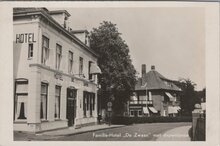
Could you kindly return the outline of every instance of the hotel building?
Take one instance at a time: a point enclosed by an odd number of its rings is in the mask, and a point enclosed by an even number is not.
[[[98,56],[89,46],[89,39],[87,30],[73,31],[69,26],[69,20],[70,14],[65,10],[60,10],[50,11],[45,8],[14,8],[13,15],[13,39],[14,67],[13,65],[14,72],[13,76],[14,82],[14,131],[22,131],[37,132],[72,126],[76,128],[87,125],[94,124],[97,122],[97,94],[98,86],[97,75],[101,73],[101,71],[97,65]]]

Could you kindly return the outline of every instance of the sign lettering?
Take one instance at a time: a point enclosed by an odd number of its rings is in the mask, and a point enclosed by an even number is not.
[[[23,34],[16,34],[16,43],[35,43],[36,41],[34,35],[34,33],[25,33]]]

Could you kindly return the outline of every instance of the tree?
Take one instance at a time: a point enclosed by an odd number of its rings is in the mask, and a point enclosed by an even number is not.
[[[136,71],[132,65],[132,61],[129,54],[129,49],[127,45],[123,39],[122,39],[121,35],[118,31],[116,25],[110,22],[104,21],[98,28],[94,28],[91,32],[90,38],[91,40],[90,45],[92,49],[96,51],[99,55],[98,64],[103,74],[99,76],[99,84],[101,84],[101,88],[100,92],[102,99],[102,103],[103,107],[106,107],[106,103],[109,101],[111,96],[114,95],[113,106],[113,110],[118,113],[124,109],[123,105],[124,105],[129,98],[132,90],[133,90],[136,82]]]
[[[196,84],[194,82],[189,79],[181,79],[178,84],[178,85],[182,90],[181,101],[182,115],[189,116],[190,116],[192,112],[194,109],[194,105],[198,103],[201,103],[201,99],[200,95],[198,91],[195,91],[195,88]]]

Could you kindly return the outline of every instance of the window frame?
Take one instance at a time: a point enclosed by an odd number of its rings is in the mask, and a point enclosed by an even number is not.
[[[83,94],[83,114],[85,118],[87,116],[86,111],[87,111],[86,108],[86,104],[87,92],[84,91]]]
[[[68,66],[68,71],[71,75],[73,72],[73,61],[74,63],[73,58],[73,52],[71,51],[69,51],[68,58],[69,61],[67,62],[69,63]],[[70,58],[70,56],[71,56],[71,57]]]
[[[49,60],[49,48],[50,44],[49,46],[50,41],[51,40],[47,37],[43,35],[42,36],[42,46],[41,59],[41,63],[45,65],[46,65],[48,60]],[[45,42],[47,42],[46,44],[45,46]]]
[[[93,79],[93,74],[90,74],[91,70],[91,67],[93,62],[91,61],[89,61],[88,64],[88,79],[91,80]]]
[[[15,81],[14,97],[14,119],[15,123],[17,121],[22,121],[26,122],[27,120],[27,105],[28,99],[27,99],[28,97],[28,80],[26,79],[19,80],[19,79]],[[23,107],[24,109],[23,113],[25,117],[24,119],[18,119],[20,114],[20,112],[18,115],[17,111],[19,96],[23,96],[23,98],[27,98],[25,100],[27,101],[23,102],[21,103],[23,103]],[[20,85],[27,85],[27,91],[25,92],[23,92],[17,93],[17,88],[18,90],[17,86]]]
[[[55,64],[56,62],[55,67],[57,70],[60,70],[60,68],[62,57],[62,46],[60,44],[56,43],[56,59]]]
[[[47,120],[48,116],[48,112],[47,114],[48,110],[48,83],[41,82],[41,91],[40,96],[41,94],[40,108],[40,117],[41,121]],[[46,107],[44,108],[46,108],[45,111],[45,118],[44,116],[44,112],[42,116],[41,114],[41,110],[43,111],[45,110],[41,109],[41,108],[41,102],[43,104],[42,100],[43,102],[42,97],[42,95],[45,95],[46,100],[46,104],[45,102]],[[42,93],[42,86],[46,86],[46,93]],[[42,108],[43,106],[42,104]]]
[[[28,59],[32,59],[33,57],[34,51],[33,53],[34,49],[34,44],[33,43],[29,43],[28,46]]]
[[[83,74],[83,64],[84,60],[83,62],[83,57],[79,57],[79,76]]]
[[[61,101],[61,86],[56,85],[55,88],[55,102],[54,106],[55,106],[54,118],[56,119],[60,119],[60,115],[61,103],[60,105]],[[55,107],[56,103],[56,98],[58,98],[58,112],[56,117],[56,105]],[[56,91],[58,88],[59,92],[59,95],[56,95]]]
[[[142,116],[143,114],[142,110],[138,110],[138,116]]]
[[[130,116],[134,116],[134,110],[130,110]],[[132,113],[133,113],[133,114],[132,115]]]

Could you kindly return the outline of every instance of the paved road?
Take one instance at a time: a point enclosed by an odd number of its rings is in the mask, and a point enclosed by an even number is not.
[[[161,136],[156,139],[158,141],[191,141],[191,140],[188,133],[190,128],[191,128],[191,125],[187,126],[185,126],[177,127],[167,131]]]
[[[61,141],[153,141],[155,140],[165,132],[174,128],[184,126],[188,126],[192,124],[190,123],[154,123],[148,124],[150,123],[146,124],[140,124],[122,127],[118,128],[103,130],[93,132],[89,132],[81,134],[69,136],[61,137],[52,140]]]

